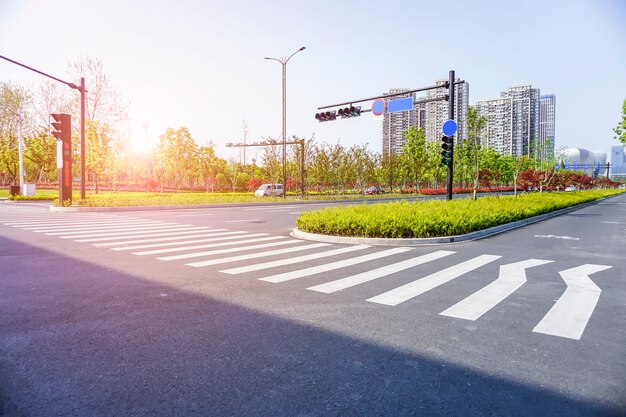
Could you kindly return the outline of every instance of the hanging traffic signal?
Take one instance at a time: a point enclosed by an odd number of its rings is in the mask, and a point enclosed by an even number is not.
[[[320,122],[331,121],[336,119],[336,111],[329,111],[325,112],[323,112],[317,113],[314,118]]]
[[[359,106],[351,106],[349,107],[343,108],[338,111],[338,115],[343,118],[357,117],[361,115],[361,107]]]
[[[61,141],[65,143],[71,143],[71,115],[67,114],[51,114],[51,115],[55,121],[51,123],[54,129],[51,133],[56,139]]]
[[[441,148],[444,150],[441,152],[442,158],[441,163],[447,166],[451,164],[453,151],[453,138],[446,136],[442,136],[442,140]]]

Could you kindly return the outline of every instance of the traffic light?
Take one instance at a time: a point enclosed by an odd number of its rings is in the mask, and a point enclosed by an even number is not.
[[[56,122],[52,122],[52,125],[55,130],[51,131],[52,135],[56,137],[56,139],[68,144],[71,143],[71,115],[67,114],[51,114],[55,121]]]
[[[336,111],[332,111],[320,112],[315,115],[315,119],[316,119],[320,122],[331,121],[336,119]]]
[[[338,111],[338,115],[343,118],[357,117],[361,115],[361,107],[359,106],[351,106],[349,107],[343,108]]]
[[[72,198],[72,160],[71,137],[71,115],[67,114],[50,114],[55,121],[52,123],[53,129],[51,133],[58,140],[57,145],[57,167],[59,171],[59,204],[64,205],[71,204]]]
[[[450,165],[452,160],[453,146],[453,138],[446,136],[442,136],[442,141],[441,148],[444,150],[441,152],[442,158],[441,163],[447,166]]]

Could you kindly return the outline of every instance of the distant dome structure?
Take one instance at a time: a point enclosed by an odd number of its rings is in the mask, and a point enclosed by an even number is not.
[[[580,148],[566,148],[563,163],[569,163],[571,164],[575,163],[580,164],[593,164],[598,163],[601,165],[606,164],[607,160],[607,153],[599,151],[590,151],[586,149]]]
[[[596,151],[591,151],[581,148],[568,148],[564,150],[563,160],[562,163],[571,165],[578,164],[579,170],[583,170],[584,165],[587,164],[591,168],[586,171],[590,171],[595,164],[599,164],[600,166],[599,174],[602,175],[606,172],[607,154],[606,152]]]

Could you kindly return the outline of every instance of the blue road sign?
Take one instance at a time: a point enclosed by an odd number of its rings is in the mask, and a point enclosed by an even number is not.
[[[557,172],[560,168],[560,164],[556,163],[555,166],[555,170],[557,170]]]
[[[454,120],[450,119],[449,118],[442,126],[442,130],[444,135],[448,137],[450,137],[454,135],[458,129],[458,125],[457,124]]]
[[[385,101],[382,99],[377,99],[372,103],[372,107],[371,109],[373,114],[377,116],[379,116],[383,114],[385,110]]]
[[[564,168],[567,169],[571,168],[570,167],[570,164],[568,163],[566,163]]]
[[[388,101],[387,105],[388,113],[392,113],[404,111],[413,110],[413,97],[405,97],[407,98],[402,98]]]
[[[600,169],[599,168],[599,163],[595,163],[594,168],[596,170]]]
[[[574,163],[574,167],[573,168],[574,170],[578,170],[578,163]]]
[[[587,163],[585,164],[584,165],[584,169],[587,170],[589,169],[589,164]]]

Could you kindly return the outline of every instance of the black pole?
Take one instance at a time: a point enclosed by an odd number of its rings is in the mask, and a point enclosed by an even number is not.
[[[610,172],[610,164],[611,163],[607,162],[607,167],[606,178],[609,179],[610,179],[609,170]]]
[[[450,149],[450,154],[449,163],[447,166],[447,200],[452,200],[453,188],[453,174],[454,152],[454,136],[455,135],[451,136]],[[455,91],[455,85],[454,87],[455,77],[455,71],[450,69],[449,74],[449,108],[448,115],[450,120],[454,120]]]

